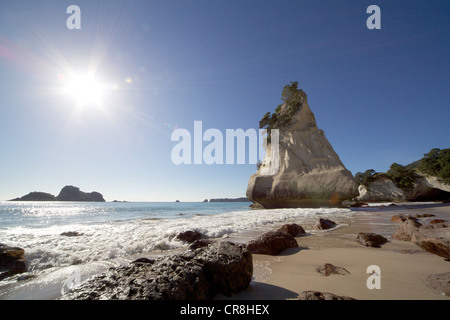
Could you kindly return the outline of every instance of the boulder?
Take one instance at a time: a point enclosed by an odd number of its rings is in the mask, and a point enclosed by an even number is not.
[[[319,218],[313,228],[313,229],[318,230],[327,230],[333,228],[337,225],[334,221],[328,219],[320,218]]]
[[[310,291],[302,291],[299,296],[299,300],[356,300],[356,299],[344,296],[340,296],[330,293],[326,292]]]
[[[194,231],[190,230],[177,234],[176,239],[182,241],[186,242],[191,243],[202,238],[202,234],[199,232],[195,230]]]
[[[370,186],[360,185],[358,188],[359,195],[356,199],[359,201],[380,202],[391,201],[404,201],[405,197],[405,192],[401,189],[396,186],[389,178],[382,176],[374,179],[369,185]]]
[[[295,238],[291,234],[284,232],[275,231],[267,232],[255,239],[250,241],[247,245],[250,252],[256,254],[260,254],[275,255],[280,253],[284,250],[288,248],[297,248],[298,244]]]
[[[63,295],[60,299],[65,300],[157,300],[199,300],[212,299],[217,292],[229,296],[247,288],[250,283],[253,273],[252,255],[244,245],[239,245],[228,242],[212,244],[208,247],[156,259],[153,263],[135,263],[124,266],[111,268],[105,273],[92,277],[76,288]]]
[[[433,275],[428,276],[425,280],[426,283],[432,288],[436,290],[441,294],[450,297],[450,272],[446,272],[448,273],[445,273]]]
[[[359,243],[364,246],[370,247],[379,248],[388,241],[386,238],[380,235],[373,233],[366,233],[360,232],[356,238],[355,241]]]
[[[306,234],[305,230],[299,225],[294,223],[292,224],[286,224],[277,229],[276,230],[276,231],[281,232],[285,232],[290,234],[295,237],[304,235],[305,234]]]
[[[279,141],[278,148],[272,147],[272,138],[268,139],[265,157],[255,174],[251,175],[248,184],[246,194],[249,200],[266,208],[315,207],[329,206],[336,207],[342,206],[342,202],[358,195],[356,182],[351,172],[347,170],[337,154],[327,139],[324,132],[317,127],[316,120],[309,106],[306,94],[301,90],[295,89],[290,98],[298,101],[295,106],[286,102],[278,108],[275,114],[272,118],[277,120],[270,124],[273,128],[279,130]]]
[[[450,259],[450,230],[447,223],[441,223],[437,224],[433,224],[421,227],[417,232],[412,234],[411,241],[420,247],[428,252],[435,254],[442,257],[446,259]]]
[[[317,272],[324,276],[329,276],[334,274],[343,275],[347,275],[351,273],[346,269],[341,267],[339,267],[335,266],[329,263],[325,263],[324,265],[317,268],[316,269]]]
[[[0,244],[0,281],[7,277],[13,276],[13,275],[26,272],[27,268],[24,249],[16,247],[11,247],[4,244]]]
[[[402,223],[397,229],[394,233],[392,237],[394,239],[404,241],[411,241],[412,237],[413,234],[419,231],[419,228],[423,225],[416,220],[408,219]]]

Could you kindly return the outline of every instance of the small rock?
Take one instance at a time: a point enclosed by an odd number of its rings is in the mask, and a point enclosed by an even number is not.
[[[59,235],[63,236],[72,237],[82,236],[83,234],[84,233],[80,233],[75,231],[71,231],[67,232],[64,232]]]
[[[450,297],[450,272],[435,275],[431,275],[426,278],[425,281],[430,287],[436,290],[442,294],[447,296]]]
[[[197,240],[189,246],[190,251],[191,250],[195,250],[199,248],[207,247],[209,245],[213,243],[215,243],[215,241],[207,239],[200,239],[198,240]]]
[[[436,215],[432,214],[417,214],[413,217],[420,218],[433,217]]]
[[[359,207],[368,206],[368,203],[364,202],[356,202],[352,204],[348,207],[353,207],[357,208]]]
[[[409,219],[408,219],[401,224],[394,233],[392,237],[394,239],[404,241],[411,241],[412,235],[417,232],[422,225],[422,224],[417,221]]]
[[[202,238],[202,234],[201,233],[197,231],[193,231],[189,230],[181,233],[177,235],[176,239],[182,241],[186,242],[191,243]]]
[[[391,217],[391,222],[400,222],[400,223],[410,219],[411,220],[417,220],[416,218],[411,216],[412,215],[395,215]]]
[[[333,228],[337,225],[334,221],[327,219],[319,218],[313,228],[317,230],[325,230]]]
[[[139,258],[131,262],[132,263],[139,263],[152,264],[156,261],[154,259],[150,259],[143,257],[144,258]]]
[[[344,296],[338,296],[334,294],[326,292],[310,291],[302,291],[299,296],[299,300],[356,300],[356,299]]]
[[[299,225],[294,223],[292,224],[286,224],[276,230],[278,232],[285,232],[290,234],[295,237],[300,236],[306,234],[305,230]]]
[[[250,241],[247,246],[251,253],[260,254],[274,255],[278,254],[284,250],[288,248],[295,248],[299,246],[296,240],[291,234],[284,232],[271,231],[265,233],[259,237],[255,239]]]
[[[327,263],[322,266],[317,268],[316,269],[317,272],[324,276],[329,276],[333,274],[346,275],[351,273],[346,269],[341,267],[339,267],[335,266],[329,263]]]
[[[434,219],[430,221],[429,224],[434,224],[445,223],[446,221],[447,220],[438,219]]]
[[[379,248],[388,241],[386,238],[380,235],[373,233],[364,233],[360,232],[355,240],[355,241],[365,246],[370,247]]]

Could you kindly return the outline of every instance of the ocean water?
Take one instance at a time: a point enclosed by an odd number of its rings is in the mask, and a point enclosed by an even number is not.
[[[181,232],[194,229],[211,238],[244,237],[250,233],[261,232],[271,229],[278,225],[294,222],[311,227],[318,217],[331,218],[336,221],[355,214],[348,209],[336,208],[256,210],[249,208],[250,203],[131,203],[89,203],[67,202],[0,202],[0,243],[25,249],[29,273],[39,277],[44,275],[55,274],[72,266],[84,267],[92,266],[86,273],[94,273],[113,265],[128,262],[134,257],[151,252],[163,254],[169,250],[186,247],[185,243],[176,240],[176,235]],[[24,285],[11,285],[10,281],[6,287],[4,279],[0,284],[0,297],[8,291],[7,297],[11,297],[11,292]],[[65,232],[79,232],[80,236],[71,237],[60,235]],[[27,294],[22,292],[19,298],[31,298]],[[35,294],[37,290],[27,290]],[[48,278],[43,282],[52,282]]]

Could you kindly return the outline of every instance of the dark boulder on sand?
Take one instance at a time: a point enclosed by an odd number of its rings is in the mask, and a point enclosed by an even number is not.
[[[252,255],[244,245],[239,245],[228,242],[220,242],[193,251],[189,250],[179,254],[158,258],[152,263],[134,263],[124,266],[111,268],[105,273],[93,277],[60,298],[64,300],[99,300],[199,300],[212,299],[218,293],[228,296],[247,288],[252,278],[253,270]]]
[[[202,238],[202,234],[199,232],[195,230],[194,231],[190,230],[177,234],[176,239],[182,241],[186,242],[191,243]]]
[[[285,232],[290,234],[295,237],[304,235],[305,234],[306,234],[305,230],[299,225],[294,223],[292,224],[286,224],[277,229],[276,231],[281,232]]]
[[[404,241],[411,241],[412,235],[417,232],[422,225],[422,224],[415,220],[411,219],[407,219],[400,225],[394,233],[392,237],[394,239]]]
[[[450,259],[450,228],[448,228],[448,224],[444,222],[444,223],[433,224],[421,227],[417,232],[412,235],[411,241],[426,251],[437,255],[442,257],[446,259]]]
[[[359,243],[364,246],[376,248],[379,248],[388,241],[386,238],[380,235],[373,233],[366,233],[360,232],[356,238],[355,241]]]
[[[27,269],[24,249],[16,247],[10,247],[4,244],[0,244],[0,280],[12,276],[16,274],[23,273],[27,271]]]
[[[318,230],[327,230],[336,227],[337,224],[333,221],[328,219],[320,218],[319,218],[313,228],[313,229]]]
[[[270,231],[263,234],[257,238],[250,241],[247,246],[251,253],[258,254],[276,255],[280,253],[284,250],[288,248],[297,248],[298,244],[295,238],[291,234],[284,232],[274,231]]]

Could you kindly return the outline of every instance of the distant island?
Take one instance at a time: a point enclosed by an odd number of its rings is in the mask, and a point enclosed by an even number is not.
[[[70,186],[66,186],[62,188],[58,196],[55,196],[51,194],[42,192],[32,192],[22,197],[10,200],[11,201],[65,201],[88,202],[105,202],[103,195],[97,192],[92,192],[88,193],[81,191],[78,187]]]
[[[247,198],[248,197],[242,197],[240,198],[224,198],[210,199],[209,202],[250,202]],[[208,202],[206,199],[202,202]]]

